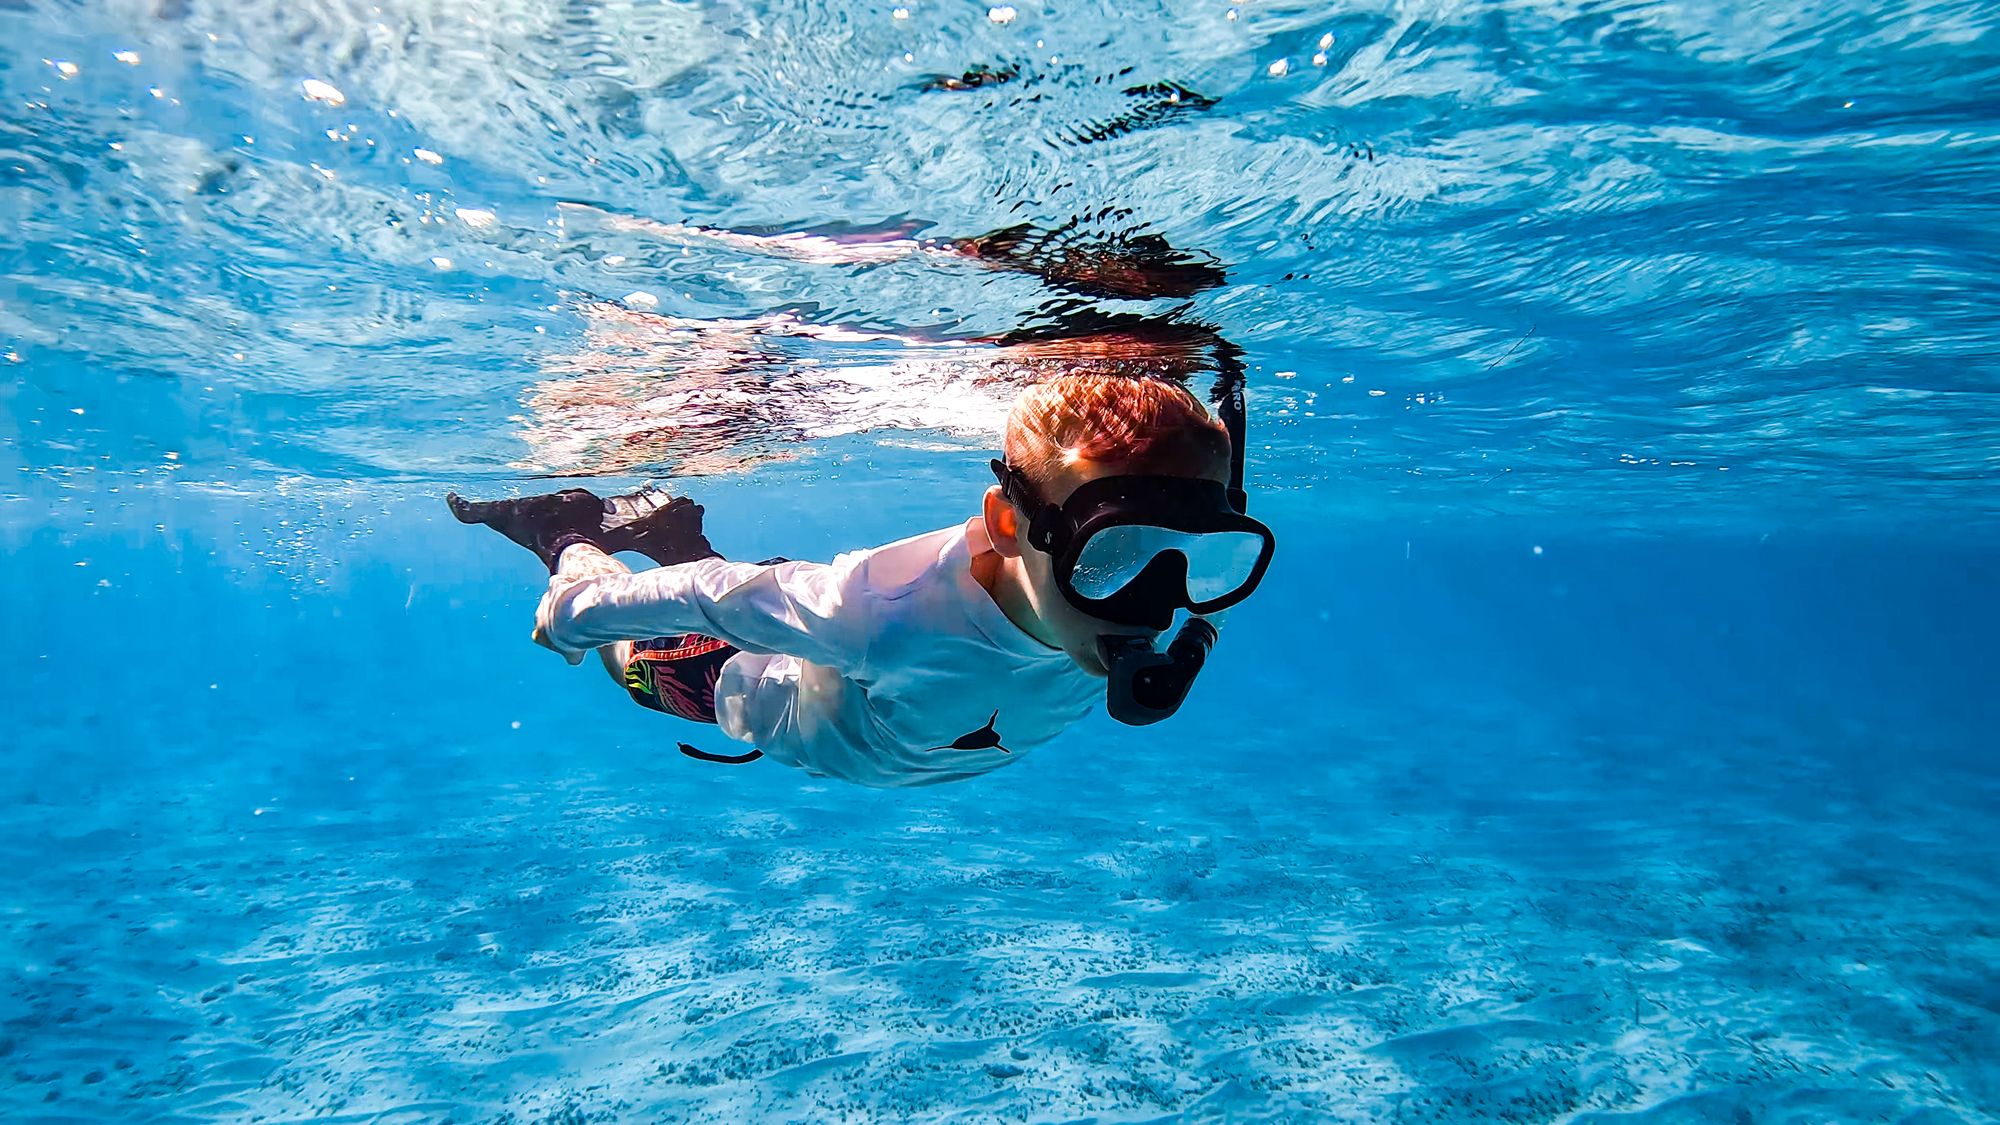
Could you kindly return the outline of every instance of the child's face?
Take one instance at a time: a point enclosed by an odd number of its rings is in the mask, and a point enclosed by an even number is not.
[[[1062,594],[1054,578],[1052,557],[1026,543],[1028,521],[1004,498],[997,486],[990,488],[986,502],[986,519],[990,535],[1001,554],[1020,559],[1031,606],[1047,630],[1048,639],[1064,650],[1085,670],[1099,677],[1108,673],[1096,646],[1099,637],[1107,635],[1137,636],[1153,639],[1160,631],[1106,621],[1086,614],[1072,606]],[[1118,464],[1080,466],[1040,486],[1048,501],[1060,505],[1081,484],[1104,477],[1122,475],[1126,470]],[[1227,482],[1227,466],[1209,473],[1187,474]]]

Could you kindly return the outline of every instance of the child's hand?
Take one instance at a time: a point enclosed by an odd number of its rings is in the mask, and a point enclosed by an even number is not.
[[[571,666],[579,665],[584,658],[584,652],[570,652],[558,647],[553,638],[553,621],[560,591],[570,583],[562,582],[560,575],[552,581],[551,588],[539,602],[536,612],[536,621],[530,637],[534,643],[562,655]]]
[[[558,653],[572,666],[581,665],[586,655],[580,652],[572,653],[563,651],[555,646],[544,624],[539,619],[531,634],[531,638],[534,643]]]
[[[564,597],[578,583],[598,577],[628,574],[630,569],[594,545],[587,543],[575,543],[561,552],[557,571],[551,576],[549,588],[537,606],[536,623],[530,637],[535,643],[558,653],[572,666],[582,663],[588,651],[568,651],[558,646],[553,639],[555,619]]]

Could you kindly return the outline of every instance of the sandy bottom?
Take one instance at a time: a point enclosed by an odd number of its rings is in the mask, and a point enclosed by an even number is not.
[[[2000,878],[1993,779],[1937,767],[1862,772],[1773,735],[1699,747],[1588,739],[1557,747],[1472,739],[1461,715],[1450,747],[1405,731],[1306,736],[1142,755],[1128,739],[931,793],[881,794],[814,782],[777,767],[705,767],[675,759],[523,749],[519,731],[472,746],[338,747],[322,730],[269,745],[153,752],[27,783],[0,832],[9,889],[0,923],[0,1112],[7,1120],[346,1121],[1623,1121],[1671,1122],[1978,1121],[2000,1114]]]

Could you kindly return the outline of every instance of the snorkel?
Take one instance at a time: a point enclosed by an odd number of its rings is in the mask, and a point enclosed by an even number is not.
[[[1108,669],[1107,711],[1113,719],[1128,725],[1139,726],[1154,724],[1176,713],[1199,674],[1219,632],[1203,617],[1190,617],[1164,652],[1156,651],[1148,639],[1126,635],[1103,635],[1098,640],[1099,655]]]

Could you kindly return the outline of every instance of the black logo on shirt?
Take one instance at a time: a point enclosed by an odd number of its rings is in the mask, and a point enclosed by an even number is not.
[[[959,737],[950,744],[931,748],[930,752],[946,749],[965,750],[999,749],[1003,754],[1012,752],[1002,744],[1002,737],[995,728],[997,713],[997,709],[983,727]]]

